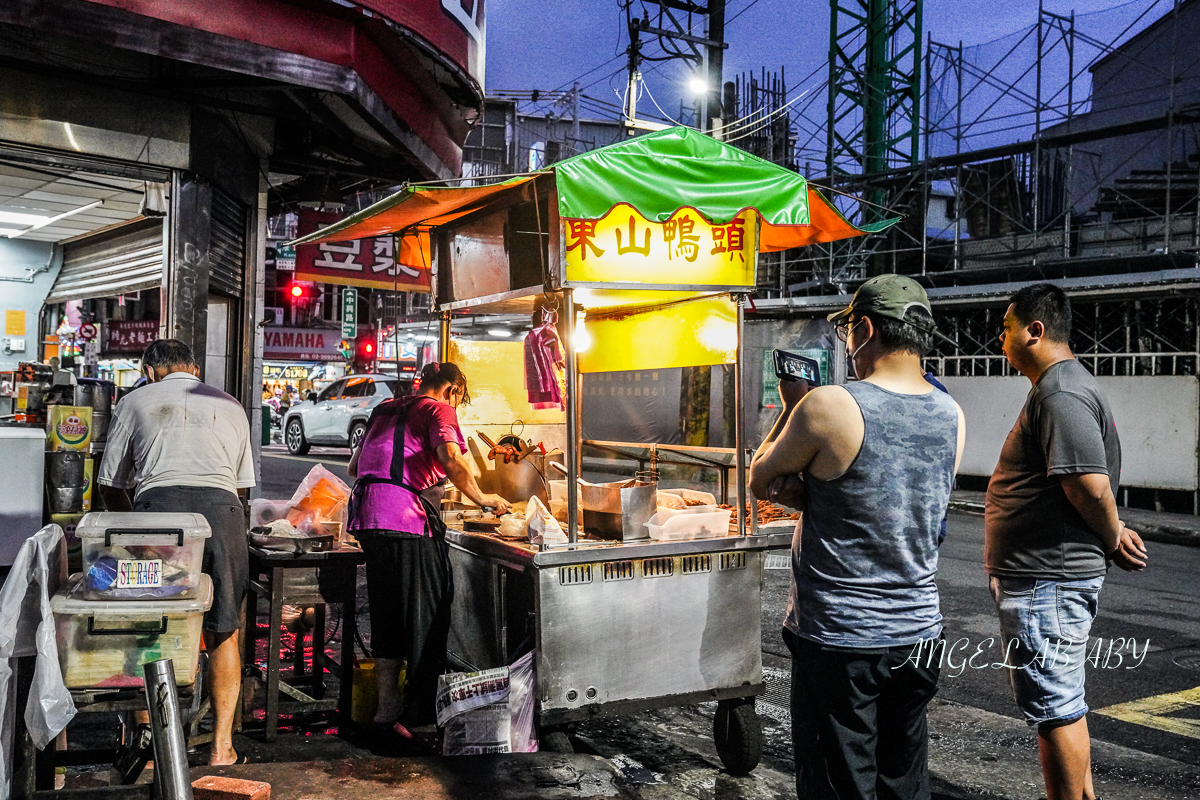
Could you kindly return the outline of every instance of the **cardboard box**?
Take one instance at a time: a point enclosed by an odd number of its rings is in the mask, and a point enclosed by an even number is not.
[[[85,512],[91,511],[93,502],[94,480],[96,458],[89,456],[84,458],[84,472],[85,486],[82,501],[82,510]]]
[[[92,408],[60,405],[52,405],[47,416],[47,449],[51,451],[73,450],[87,452],[91,443],[92,417]]]

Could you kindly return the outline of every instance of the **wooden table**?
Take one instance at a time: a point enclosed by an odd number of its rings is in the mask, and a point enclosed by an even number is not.
[[[255,667],[266,684],[265,741],[273,741],[277,736],[279,714],[303,711],[338,710],[339,725],[344,727],[350,722],[354,655],[357,566],[365,561],[362,551],[351,546],[340,546],[330,551],[299,554],[261,549],[250,544],[250,596],[244,636],[244,664]],[[284,604],[315,608],[316,622],[312,634],[312,671],[305,673],[303,634],[298,634],[291,677],[280,679],[282,617]],[[329,658],[324,651],[325,607],[326,603],[340,603],[342,611],[342,642],[339,662]],[[259,597],[269,601],[268,643],[265,669],[256,663],[255,648],[259,633],[256,622]],[[339,679],[337,699],[325,697],[325,669]],[[281,693],[291,700],[281,700]]]

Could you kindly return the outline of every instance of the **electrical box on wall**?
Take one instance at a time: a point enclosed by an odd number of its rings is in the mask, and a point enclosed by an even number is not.
[[[26,350],[26,338],[3,338],[3,350],[5,354],[18,353],[24,353]]]

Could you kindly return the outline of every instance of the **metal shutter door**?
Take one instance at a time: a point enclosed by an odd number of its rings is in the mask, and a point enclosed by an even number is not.
[[[162,285],[164,254],[163,219],[140,217],[63,244],[63,266],[45,302],[49,304],[73,300],[108,297],[145,289],[158,289]]]

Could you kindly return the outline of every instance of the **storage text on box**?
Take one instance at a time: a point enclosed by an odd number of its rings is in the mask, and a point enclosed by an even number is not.
[[[119,560],[117,567],[117,588],[121,589],[132,588],[162,588],[162,562],[159,558],[154,560]]]

